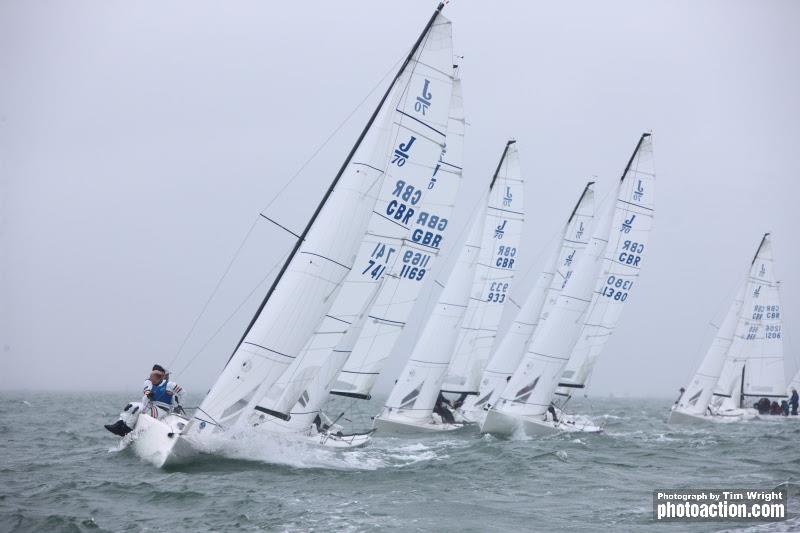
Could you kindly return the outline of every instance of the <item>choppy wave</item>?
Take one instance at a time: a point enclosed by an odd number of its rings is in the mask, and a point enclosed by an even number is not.
[[[540,439],[525,437],[499,438],[470,431],[406,438],[377,435],[369,447],[349,451],[318,448],[305,442],[255,433],[215,442],[195,461],[163,471],[143,463],[102,428],[126,401],[122,396],[28,395],[0,401],[0,531],[84,531],[307,530],[364,531],[378,528],[404,530],[553,530],[594,531],[601,529],[671,531],[792,531],[800,529],[800,520],[794,515],[786,523],[653,524],[652,519],[652,490],[685,487],[738,487],[771,488],[788,481],[795,506],[800,493],[799,421],[768,419],[736,424],[682,427],[665,424],[669,403],[656,401],[608,400],[570,406],[606,426],[603,434],[563,434]],[[67,411],[80,416],[65,417]]]

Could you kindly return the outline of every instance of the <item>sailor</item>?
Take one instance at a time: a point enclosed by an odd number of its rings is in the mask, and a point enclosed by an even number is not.
[[[151,416],[157,419],[162,418],[171,412],[175,409],[180,409],[180,397],[183,393],[183,389],[178,384],[168,380],[168,374],[164,368],[157,364],[153,366],[150,376],[144,383],[143,393],[144,395],[143,404],[147,406],[148,411]]]
[[[183,389],[175,383],[168,380],[168,372],[160,365],[156,364],[153,367],[149,378],[145,381],[142,401],[128,403],[125,407],[118,420],[113,424],[103,425],[107,430],[119,436],[124,436],[131,432],[140,414],[146,412],[155,418],[162,418],[172,411],[178,409],[182,409],[180,405],[180,398],[183,394]]]
[[[454,401],[452,405],[453,409],[459,409],[464,403],[468,395],[467,393],[462,393],[459,397],[459,398]]]
[[[556,412],[555,408],[552,404],[548,406],[548,412],[551,414],[553,422],[558,423],[559,421]]]
[[[445,405],[452,407],[452,405],[450,401],[444,397],[442,393],[440,392],[437,398],[435,406],[433,412],[440,416],[443,422],[449,424],[454,424],[455,420],[452,413]]]
[[[784,416],[788,416],[790,411],[789,404],[786,400],[782,400],[780,406],[781,410],[781,414]]]
[[[789,402],[790,407],[791,405],[791,415],[798,415],[798,405],[800,398],[796,389],[792,387],[792,393]]]
[[[773,401],[771,404],[769,414],[772,415],[778,415],[782,414],[782,411],[780,405],[776,402],[778,401]]]

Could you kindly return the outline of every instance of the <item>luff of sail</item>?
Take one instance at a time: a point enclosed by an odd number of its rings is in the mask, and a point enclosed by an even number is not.
[[[626,301],[643,264],[654,212],[653,204],[655,177],[653,168],[651,136],[645,132],[641,137],[624,171],[609,211],[604,214],[572,277],[566,285],[551,313],[540,325],[529,345],[526,354],[501,395],[501,399],[488,414],[483,428],[494,427],[499,417],[498,412],[513,418],[524,418],[540,421],[549,407],[563,369],[583,329],[585,314],[593,298],[599,297]]]
[[[712,403],[719,410],[751,407],[751,403],[761,398],[785,398],[785,375],[782,333],[782,321],[778,285],[774,275],[771,238],[769,234],[764,234],[750,267],[742,304],[739,314],[733,340],[728,351],[721,375],[713,394],[718,398]]]
[[[402,302],[410,306],[439,254],[439,244],[443,241],[449,216],[460,184],[460,174],[441,170],[445,137],[438,139],[438,152],[429,154],[428,160],[418,158],[413,169],[398,182],[387,181],[370,223],[360,254],[362,262],[370,268],[354,269],[345,281],[335,303],[318,331],[313,335],[300,355],[265,397],[261,406],[292,416],[286,427],[298,429],[308,427],[315,414],[325,403],[335,378],[348,358],[356,349],[365,329],[383,309],[378,309],[381,299],[388,299],[390,304]],[[432,120],[427,127],[421,117],[405,127],[419,129],[437,125],[444,131],[452,118],[452,98],[440,86],[436,95],[438,108],[429,107],[425,118]],[[353,325],[342,327],[343,323],[353,320],[348,310],[365,304],[364,291],[370,291],[369,303],[359,324],[357,336],[352,334]],[[437,243],[428,245],[422,244],[418,229],[427,227],[431,218],[438,223]],[[430,31],[432,35],[450,34],[450,22],[441,16]],[[411,88],[422,84],[432,75],[417,67],[412,77]],[[383,262],[377,272],[371,265],[377,249],[392,260]],[[448,132],[447,151],[457,149],[458,132]],[[404,98],[399,109],[407,115],[414,106],[413,99]],[[426,62],[426,46],[424,42],[419,64],[434,68]],[[389,215],[399,210],[410,216],[397,221]],[[404,291],[397,292],[397,282],[403,282]],[[402,202],[402,195],[409,192],[408,204]],[[439,48],[445,39],[434,39]],[[423,78],[418,84],[412,79],[418,75]],[[430,143],[434,141],[429,132],[426,141]]]
[[[363,331],[332,388],[331,394],[362,399],[368,399],[377,378],[380,374],[411,314],[422,288],[422,282],[433,264],[433,259],[426,267],[426,275],[414,277],[400,275],[387,279]],[[436,168],[434,177],[437,181],[430,192],[436,191],[436,211],[444,214],[437,222],[430,218],[426,224],[417,225],[412,234],[411,241],[421,242],[428,253],[438,257],[442,244],[450,233],[447,220],[455,204],[455,199],[462,175],[463,145],[465,129],[465,123],[461,83],[458,77],[454,83],[450,114],[447,130],[447,141],[446,150]]]
[[[504,336],[489,360],[481,380],[479,394],[465,402],[464,412],[492,406],[503,390],[508,379],[517,368],[533,335],[542,319],[547,316],[563,288],[571,277],[583,251],[588,243],[594,216],[594,197],[593,182],[589,182],[585,187],[554,244],[551,255],[533,288],[508,331]]]
[[[420,46],[442,9],[441,3],[432,16],[387,90],[311,218],[224,369],[201,404],[197,418],[201,423],[192,426],[199,433],[210,423],[218,429],[232,426],[248,406],[277,380],[296,356],[332,305],[341,283],[353,267],[357,251],[364,234],[384,178],[384,172],[391,154],[405,161],[414,158],[414,145],[410,138],[401,140],[396,122],[394,107],[388,108],[385,104],[393,94],[396,99],[405,89],[401,81],[409,65],[418,57]]]
[[[480,253],[472,286],[470,299],[441,389],[447,392],[476,394],[482,373],[495,342],[504,306],[509,297],[517,263],[524,218],[524,181],[520,166],[518,147],[516,141],[508,141],[495,174],[486,215]]]

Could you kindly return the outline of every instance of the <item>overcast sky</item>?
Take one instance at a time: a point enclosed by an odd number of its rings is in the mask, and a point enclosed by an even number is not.
[[[436,2],[93,1],[83,2],[0,0],[0,320],[1,388],[136,390],[154,362],[170,365],[185,388],[200,393],[212,383],[267,288],[262,280],[293,244],[290,236],[260,221],[176,361],[182,341],[258,214],[344,119],[366,98],[363,105],[267,211],[288,227],[301,230],[379,97],[376,86],[412,45]],[[515,298],[520,301],[534,280],[544,247],[562,224],[587,179],[596,176],[599,199],[612,188],[642,131],[653,131],[657,176],[656,219],[646,266],[615,333],[597,365],[590,391],[593,395],[671,396],[692,374],[742,276],[764,231],[772,231],[785,320],[787,372],[795,371],[800,353],[800,249],[796,232],[800,184],[800,1],[486,2],[455,0],[444,11],[454,24],[455,48],[461,56],[467,119],[465,178],[453,227],[463,227],[509,136],[518,139],[526,185],[527,220]],[[383,380],[380,393],[399,371],[416,330],[437,294],[428,291]],[[247,301],[198,356],[192,359],[242,301]]]

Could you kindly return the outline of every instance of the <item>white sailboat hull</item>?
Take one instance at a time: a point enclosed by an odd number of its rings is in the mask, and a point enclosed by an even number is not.
[[[139,458],[159,468],[186,461],[198,453],[182,433],[188,423],[188,419],[176,414],[171,414],[160,420],[154,418],[147,414],[140,414],[134,429],[125,439],[129,440],[129,446]]]
[[[570,417],[563,417],[558,423],[550,420],[539,420],[517,417],[497,411],[491,410],[487,414],[481,428],[481,433],[490,433],[496,435],[505,435],[509,436],[521,433],[530,437],[538,437],[565,433],[601,433],[604,428],[583,422],[578,422]]]
[[[456,415],[460,417],[465,423],[471,424],[475,424],[482,425],[486,417],[487,411],[482,409],[477,409],[475,410],[465,410],[467,411],[457,410]]]
[[[693,414],[674,409],[670,413],[667,423],[672,424],[700,425],[708,423],[727,423],[751,420],[758,416],[756,411],[752,409],[735,409],[722,411],[712,414]]]
[[[432,419],[424,420],[418,420],[406,418],[396,418],[398,417],[386,418],[379,416],[375,417],[373,427],[383,433],[396,434],[400,434],[439,433],[458,430],[465,428],[468,424],[458,423],[454,424],[440,423],[435,423]]]
[[[344,435],[326,434],[324,433],[308,434],[302,436],[303,439],[307,440],[310,444],[326,448],[343,449],[354,449],[363,447],[367,445],[371,442],[371,433]]]

